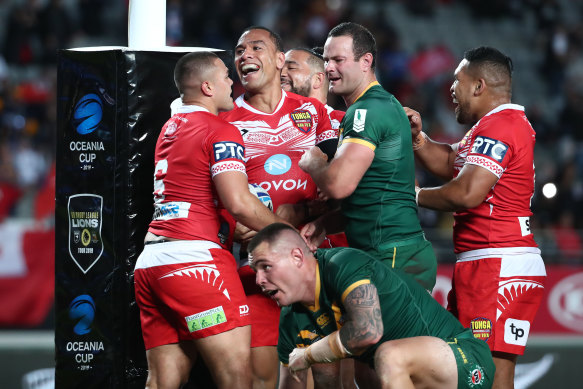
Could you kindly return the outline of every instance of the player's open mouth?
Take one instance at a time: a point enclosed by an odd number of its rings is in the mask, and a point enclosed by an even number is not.
[[[244,64],[241,68],[241,72],[243,76],[246,76],[259,70],[259,66],[255,64]]]
[[[265,294],[268,296],[273,298],[273,296],[275,296],[278,292],[278,290],[277,289],[271,290],[264,289],[263,292]]]

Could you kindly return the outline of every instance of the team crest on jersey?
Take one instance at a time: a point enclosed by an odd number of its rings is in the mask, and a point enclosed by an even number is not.
[[[309,111],[305,110],[296,110],[289,114],[296,127],[304,133],[308,133],[311,129],[313,125],[312,115]]]
[[[468,386],[471,388],[480,386],[481,387],[484,382],[485,376],[484,378],[484,373],[482,367],[478,365],[474,365],[473,367],[469,369],[468,382]]]
[[[486,318],[482,317],[478,317],[471,320],[470,327],[475,338],[480,339],[486,341],[490,338],[492,330],[492,321]]]
[[[355,112],[354,116],[353,125],[353,130],[356,132],[360,132],[364,130],[365,126],[365,122],[367,110],[365,109],[357,109]]]

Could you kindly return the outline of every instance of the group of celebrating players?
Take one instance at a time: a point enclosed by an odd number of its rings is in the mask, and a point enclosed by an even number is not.
[[[512,388],[517,356],[524,353],[528,331],[542,297],[546,272],[529,224],[530,200],[534,191],[534,134],[521,106],[510,103],[512,60],[492,47],[469,49],[455,71],[451,90],[458,122],[472,126],[461,141],[453,145],[434,142],[422,130],[421,114],[403,106],[376,81],[376,42],[369,30],[349,21],[331,29],[322,50],[299,48],[284,53],[281,37],[265,27],[249,27],[241,34],[234,51],[234,66],[245,92],[233,102],[228,68],[215,53],[203,51],[186,54],[176,64],[174,78],[182,100],[160,132],[155,153],[154,192],[155,212],[135,267],[135,287],[148,363],[147,388],[179,388],[188,381],[192,365],[201,356],[217,388]],[[447,311],[431,297],[438,265],[430,242],[426,240],[417,215],[417,206],[455,212],[454,241],[457,260]],[[436,188],[418,188],[415,181],[415,159],[425,168],[446,182]],[[248,184],[260,185],[271,197],[274,213],[249,191]],[[328,92],[344,98],[346,113],[326,105]],[[480,338],[471,330],[480,321]]]

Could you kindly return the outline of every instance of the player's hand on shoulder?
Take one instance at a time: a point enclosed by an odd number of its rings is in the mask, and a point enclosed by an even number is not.
[[[418,134],[422,131],[422,121],[420,113],[408,107],[403,107],[408,118],[411,128],[412,139],[416,138]]]
[[[306,243],[308,247],[311,251],[315,251],[321,244],[324,240],[326,233],[324,228],[320,222],[319,224],[318,220],[308,223],[300,230],[300,234]]]

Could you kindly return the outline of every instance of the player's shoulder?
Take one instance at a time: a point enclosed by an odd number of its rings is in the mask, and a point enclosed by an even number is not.
[[[482,134],[486,133],[507,138],[528,137],[534,136],[534,131],[525,114],[524,107],[514,104],[504,104],[489,113],[481,119],[478,125],[478,130],[477,134]]]
[[[293,93],[294,92],[284,92],[286,95],[286,99],[288,99],[291,101],[297,102],[301,105],[306,104],[311,104],[318,108],[324,109],[325,110],[326,109],[324,104],[317,99],[312,97],[308,97]]]

